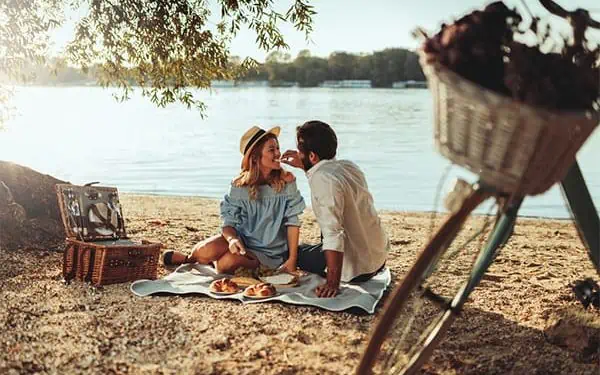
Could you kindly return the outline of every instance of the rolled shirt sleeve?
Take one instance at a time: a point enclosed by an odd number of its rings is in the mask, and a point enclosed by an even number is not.
[[[300,226],[299,214],[300,216],[304,210],[306,206],[305,202],[299,190],[298,190],[295,182],[289,184],[290,193],[286,202],[286,207],[284,215],[284,226]]]
[[[221,202],[220,207],[220,213],[223,224],[222,225],[223,227],[227,226],[236,227],[240,226],[242,223],[242,206],[238,199],[232,198],[227,194]]]
[[[343,224],[344,198],[344,194],[341,183],[333,176],[323,175],[315,176],[312,187],[313,208],[323,235],[323,249],[344,252],[345,234]]]

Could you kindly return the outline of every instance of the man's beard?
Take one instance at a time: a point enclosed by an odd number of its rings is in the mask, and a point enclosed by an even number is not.
[[[307,171],[315,165],[312,163],[311,162],[307,156],[305,156],[300,158],[303,165],[304,170],[305,172]]]

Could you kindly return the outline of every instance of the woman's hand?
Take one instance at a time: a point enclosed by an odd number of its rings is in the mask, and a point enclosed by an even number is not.
[[[298,151],[294,150],[286,150],[281,157],[281,162],[282,162],[296,168],[303,168],[303,165],[299,155]]]
[[[229,246],[229,251],[234,254],[244,255],[246,254],[246,250],[244,245],[240,239],[238,238],[232,238],[228,240]]]
[[[278,269],[280,271],[281,271],[294,274],[297,270],[297,264],[296,260],[292,259],[289,259],[281,265]]]

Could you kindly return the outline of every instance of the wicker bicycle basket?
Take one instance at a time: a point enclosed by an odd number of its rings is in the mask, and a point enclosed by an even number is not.
[[[541,194],[563,178],[574,161],[577,152],[599,123],[598,112],[561,112],[532,107],[486,89],[462,77],[437,62],[427,62],[424,52],[420,51],[420,61],[434,100],[434,136],[436,149],[445,157],[455,164],[466,168],[479,176],[482,182],[504,192],[513,193],[520,196]]]

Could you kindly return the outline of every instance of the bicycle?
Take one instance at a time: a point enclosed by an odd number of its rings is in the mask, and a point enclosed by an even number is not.
[[[600,273],[600,219],[575,156],[579,148],[598,125],[598,118],[594,117],[588,125],[587,134],[581,134],[580,144],[571,150],[572,155],[566,155],[567,165],[557,167],[565,170],[564,178],[550,179],[541,182],[534,178],[525,183],[520,179],[502,190],[497,187],[503,183],[502,177],[487,173],[481,173],[479,182],[471,184],[463,180],[458,180],[448,199],[450,214],[420,253],[403,280],[389,295],[382,312],[373,329],[356,371],[357,374],[371,374],[375,368],[387,374],[412,374],[420,370],[453,322],[459,315],[470,294],[477,286],[501,249],[511,238],[519,209],[525,197],[543,192],[559,181],[567,204],[571,211],[580,237],[596,270]],[[467,271],[453,270],[455,275],[465,275],[466,280],[462,280],[451,291],[445,281],[449,278],[439,272],[444,263],[444,256],[457,256],[458,252],[464,252],[475,247],[478,253],[474,262]],[[449,250],[460,239],[466,237],[462,232],[471,213],[486,201],[491,201],[496,204],[496,218],[491,225],[489,215],[483,218],[483,229],[471,236],[456,250]],[[566,11],[551,0],[540,0],[541,4],[553,14],[568,19],[574,27],[575,34],[581,36],[581,28],[584,23],[589,27],[600,28],[600,23],[591,19],[587,10]],[[471,241],[491,226],[491,232],[484,246],[474,246]],[[470,162],[449,157],[448,152],[440,151],[454,163],[465,166]],[[402,327],[402,334],[394,335],[397,327]],[[438,286],[436,277],[440,277],[441,282]]]

